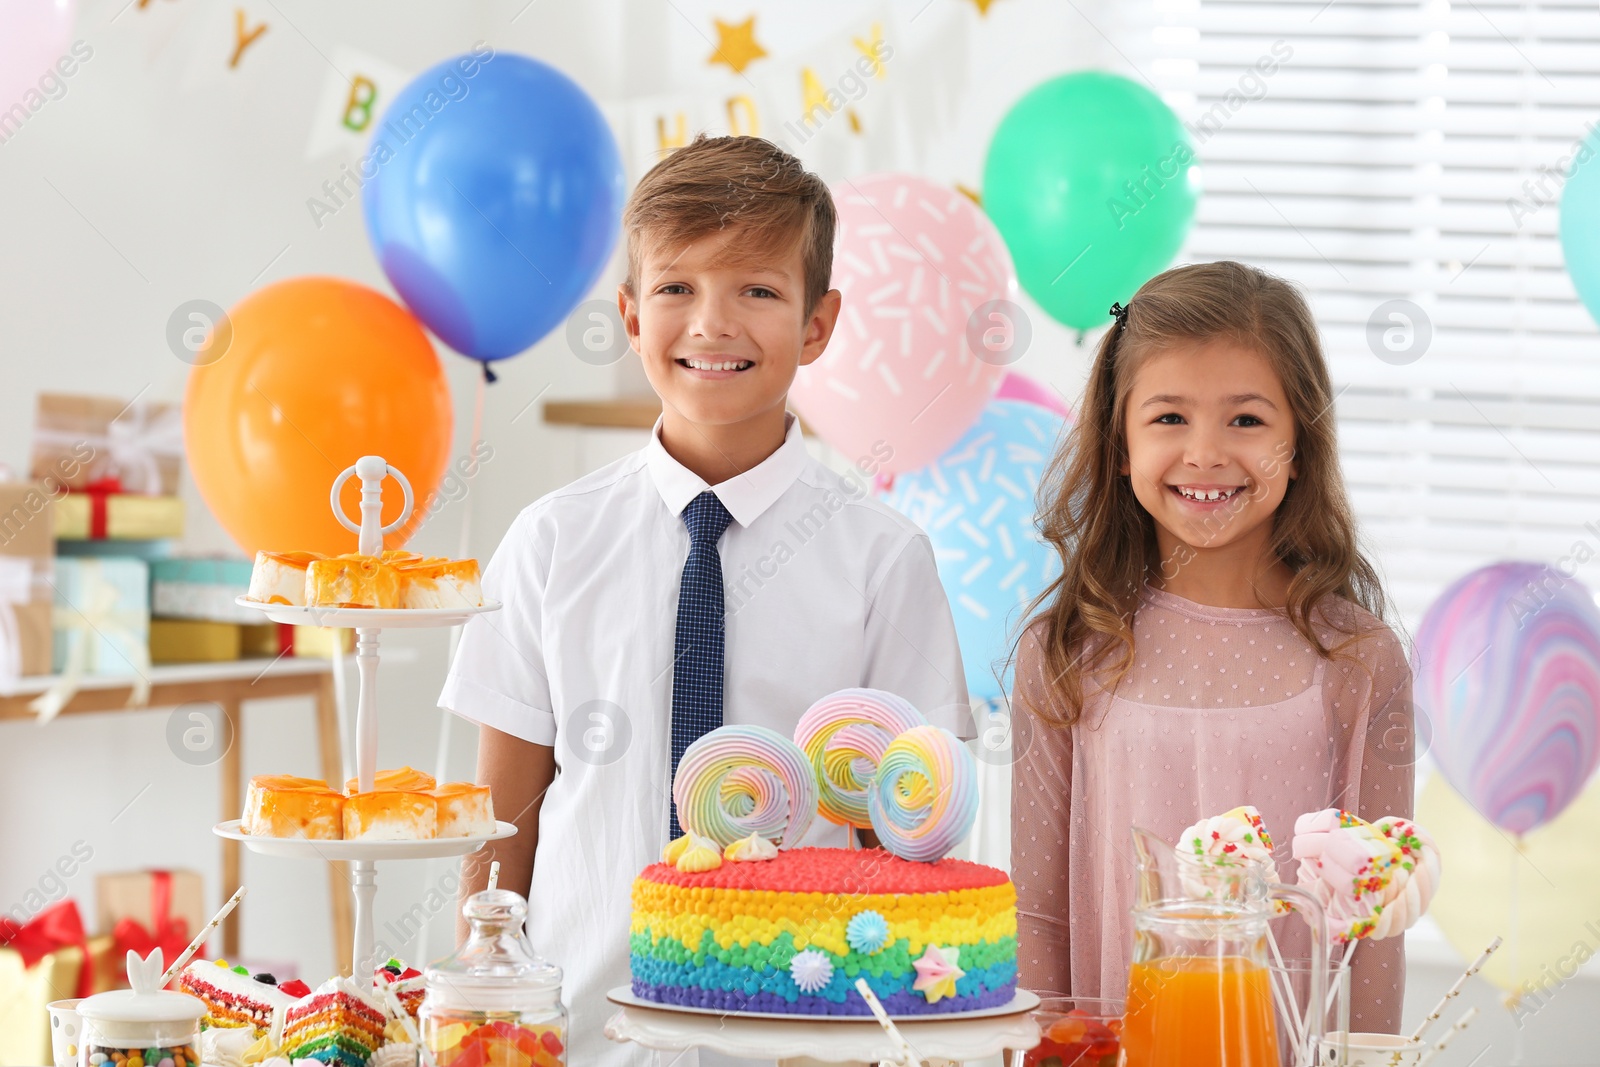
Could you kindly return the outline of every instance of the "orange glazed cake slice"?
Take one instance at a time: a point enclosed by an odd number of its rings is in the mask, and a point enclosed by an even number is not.
[[[305,607],[306,573],[310,563],[325,558],[318,552],[287,552],[281,553],[257,551],[246,598],[254,601]]]
[[[436,782],[433,776],[408,766],[395,769],[380,770],[375,773],[373,791],[395,791],[425,793],[434,789]],[[345,784],[346,795],[356,795],[359,791],[359,778],[348,778]]]
[[[401,607],[411,609],[428,609],[474,607],[481,605],[482,599],[478,562],[474,559],[453,560],[440,557],[396,563],[396,567],[401,577]]]
[[[437,813],[435,801],[430,793],[393,790],[376,790],[349,796],[345,800],[343,811],[343,835],[346,840],[407,840],[430,839],[436,837]]]
[[[249,835],[277,837],[299,837],[316,840],[339,840],[342,832],[344,796],[328,787],[326,781],[285,775],[261,775],[252,777],[249,783],[240,830]]]
[[[437,807],[437,838],[485,836],[494,833],[497,827],[488,787],[469,782],[452,782],[439,786],[432,791]]]
[[[395,567],[377,558],[356,554],[348,554],[312,562],[307,569],[305,599],[307,605],[316,607],[393,609],[400,606],[400,579]]]

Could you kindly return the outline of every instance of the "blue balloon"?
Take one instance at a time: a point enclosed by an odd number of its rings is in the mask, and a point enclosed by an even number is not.
[[[420,75],[395,97],[376,130],[362,171],[376,170],[363,186],[363,206],[369,237],[385,274],[413,313],[449,347],[484,362],[511,357],[539,341],[583,299],[607,263],[618,235],[626,185],[617,144],[597,106],[575,82],[549,65],[524,56],[496,52],[485,59],[475,53],[441,63]]]
[[[993,400],[986,407],[976,424],[945,454],[927,467],[897,475],[883,499],[925,529],[932,543],[940,577],[954,617],[969,694],[985,701],[994,701],[1012,690],[1009,659],[1025,605],[1059,574],[1059,561],[1053,549],[1040,540],[1035,526],[1035,496],[1040,479],[1066,421],[1044,407],[1019,401]]]

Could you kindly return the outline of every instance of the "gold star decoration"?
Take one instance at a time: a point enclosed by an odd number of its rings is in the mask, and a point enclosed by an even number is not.
[[[989,8],[996,0],[972,0],[981,17],[986,17]]]
[[[742,74],[748,65],[755,60],[768,55],[767,51],[754,39],[754,15],[742,23],[734,24],[726,23],[719,19],[713,19],[719,38],[713,53],[707,60],[708,65],[725,64],[736,73]]]
[[[957,182],[954,188],[963,195],[970,199],[974,204],[981,208],[983,206],[981,193],[961,183]]]

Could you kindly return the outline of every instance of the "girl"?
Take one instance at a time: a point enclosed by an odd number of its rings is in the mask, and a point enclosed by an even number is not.
[[[1061,556],[1063,573],[1037,600],[1016,652],[1012,866],[1018,893],[1020,983],[1028,988],[1121,999],[1125,992],[1132,945],[1133,860],[1130,827],[1141,826],[1175,843],[1187,825],[1242,804],[1255,805],[1275,838],[1280,877],[1295,881],[1290,847],[1296,816],[1338,806],[1368,819],[1412,812],[1411,679],[1401,643],[1382,620],[1385,599],[1377,571],[1360,550],[1339,467],[1329,379],[1311,312],[1290,284],[1241,263],[1219,262],[1170,269],[1140,287],[1099,345],[1079,414],[1040,487],[1040,530]],[[1362,943],[1353,957],[1351,1030],[1395,1032],[1400,1022],[1404,939]],[[1285,953],[1309,948],[1301,919],[1275,924]]]

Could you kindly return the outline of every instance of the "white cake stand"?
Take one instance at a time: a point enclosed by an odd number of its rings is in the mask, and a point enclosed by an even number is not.
[[[731,1056],[779,1061],[780,1067],[868,1066],[875,1062],[896,1063],[897,1048],[873,1017],[800,1017],[748,1016],[679,1009],[638,1000],[628,987],[618,987],[607,997],[621,1008],[606,1024],[604,1034],[615,1042],[631,1041],[649,1049],[673,1052],[700,1047]],[[1040,1002],[1034,993],[1019,990],[1010,1005],[951,1016],[894,1020],[896,1026],[926,1067],[939,1067],[1037,1046],[1041,1032],[1031,1012]]]
[[[516,825],[500,820],[493,834],[471,837],[405,841],[321,841],[253,836],[239,832],[239,820],[227,820],[213,827],[218,836],[240,841],[254,852],[274,856],[349,861],[355,901],[353,967],[355,974],[366,974],[383,961],[374,959],[374,903],[377,859],[425,859],[469,854],[487,842],[515,835]],[[437,609],[359,609],[311,608],[262,603],[241,597],[235,603],[260,611],[274,622],[356,628],[359,687],[356,721],[357,778],[359,791],[372,790],[377,768],[377,714],[376,703],[379,636],[383,628],[445,627],[460,624],[473,615],[501,608],[496,601],[476,607]],[[378,456],[364,456],[334,479],[329,502],[340,524],[358,535],[358,552],[375,557],[382,551],[383,536],[400,528],[413,514],[413,490],[403,473]],[[393,523],[381,525],[382,485],[385,476],[394,477],[403,491],[403,511]],[[353,475],[361,478],[360,524],[353,523],[343,512],[340,502],[341,488]],[[337,790],[344,783],[328,783]]]

